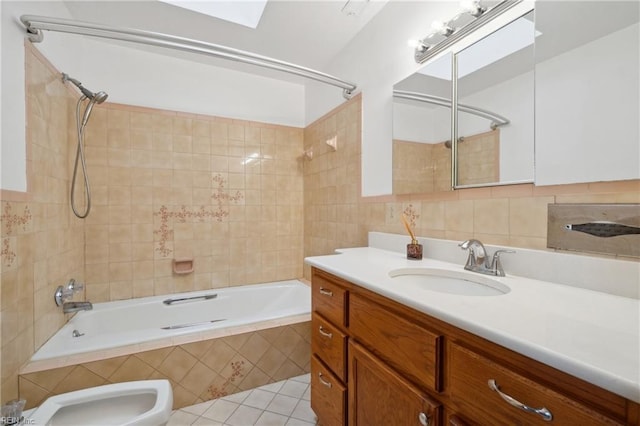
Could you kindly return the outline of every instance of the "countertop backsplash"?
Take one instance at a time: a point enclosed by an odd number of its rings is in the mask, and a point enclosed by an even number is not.
[[[487,244],[488,257],[492,255],[495,250],[502,249],[516,250],[515,254],[505,253],[501,258],[505,274],[524,277],[592,290],[629,298],[640,299],[640,263],[635,261],[616,259],[579,254],[491,245]],[[469,253],[459,248],[457,241],[421,237],[417,237],[423,248],[423,257],[454,263],[463,266]],[[377,232],[368,232],[368,246],[391,251],[405,253],[406,244],[410,242],[409,236]]]

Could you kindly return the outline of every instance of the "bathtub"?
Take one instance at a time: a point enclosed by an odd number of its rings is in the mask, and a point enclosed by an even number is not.
[[[105,384],[150,379],[169,379],[172,383],[175,409],[301,375],[310,372],[311,348],[311,291],[309,286],[297,280],[150,297],[114,302],[96,303],[91,311],[79,312],[35,353],[31,360],[19,372],[19,395],[28,401],[27,408],[38,406],[47,398],[62,393]]]
[[[229,330],[246,325],[302,315],[310,313],[311,295],[309,286],[297,280],[286,281],[149,297],[119,301],[94,304],[92,310],[79,312],[53,336],[32,356],[31,361],[38,361],[118,348],[134,345],[152,349],[154,345],[143,346],[145,342],[163,341],[175,343],[178,336],[184,336],[179,343],[201,340],[216,330]]]

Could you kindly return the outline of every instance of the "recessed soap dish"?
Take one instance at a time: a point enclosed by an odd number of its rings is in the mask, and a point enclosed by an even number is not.
[[[179,275],[192,273],[194,270],[194,259],[173,259],[172,264],[174,273]]]

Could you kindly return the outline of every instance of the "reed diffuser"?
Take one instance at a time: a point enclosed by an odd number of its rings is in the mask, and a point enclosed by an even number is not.
[[[407,259],[414,260],[421,260],[423,257],[423,246],[419,243],[414,234],[404,214],[402,214],[401,218],[404,225],[411,238],[411,243],[407,244],[406,255]]]

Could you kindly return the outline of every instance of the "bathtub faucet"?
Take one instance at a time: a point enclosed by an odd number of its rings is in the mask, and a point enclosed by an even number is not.
[[[66,313],[72,313],[80,311],[90,310],[93,308],[92,303],[87,301],[82,301],[84,302],[65,302],[63,305],[63,312]]]

